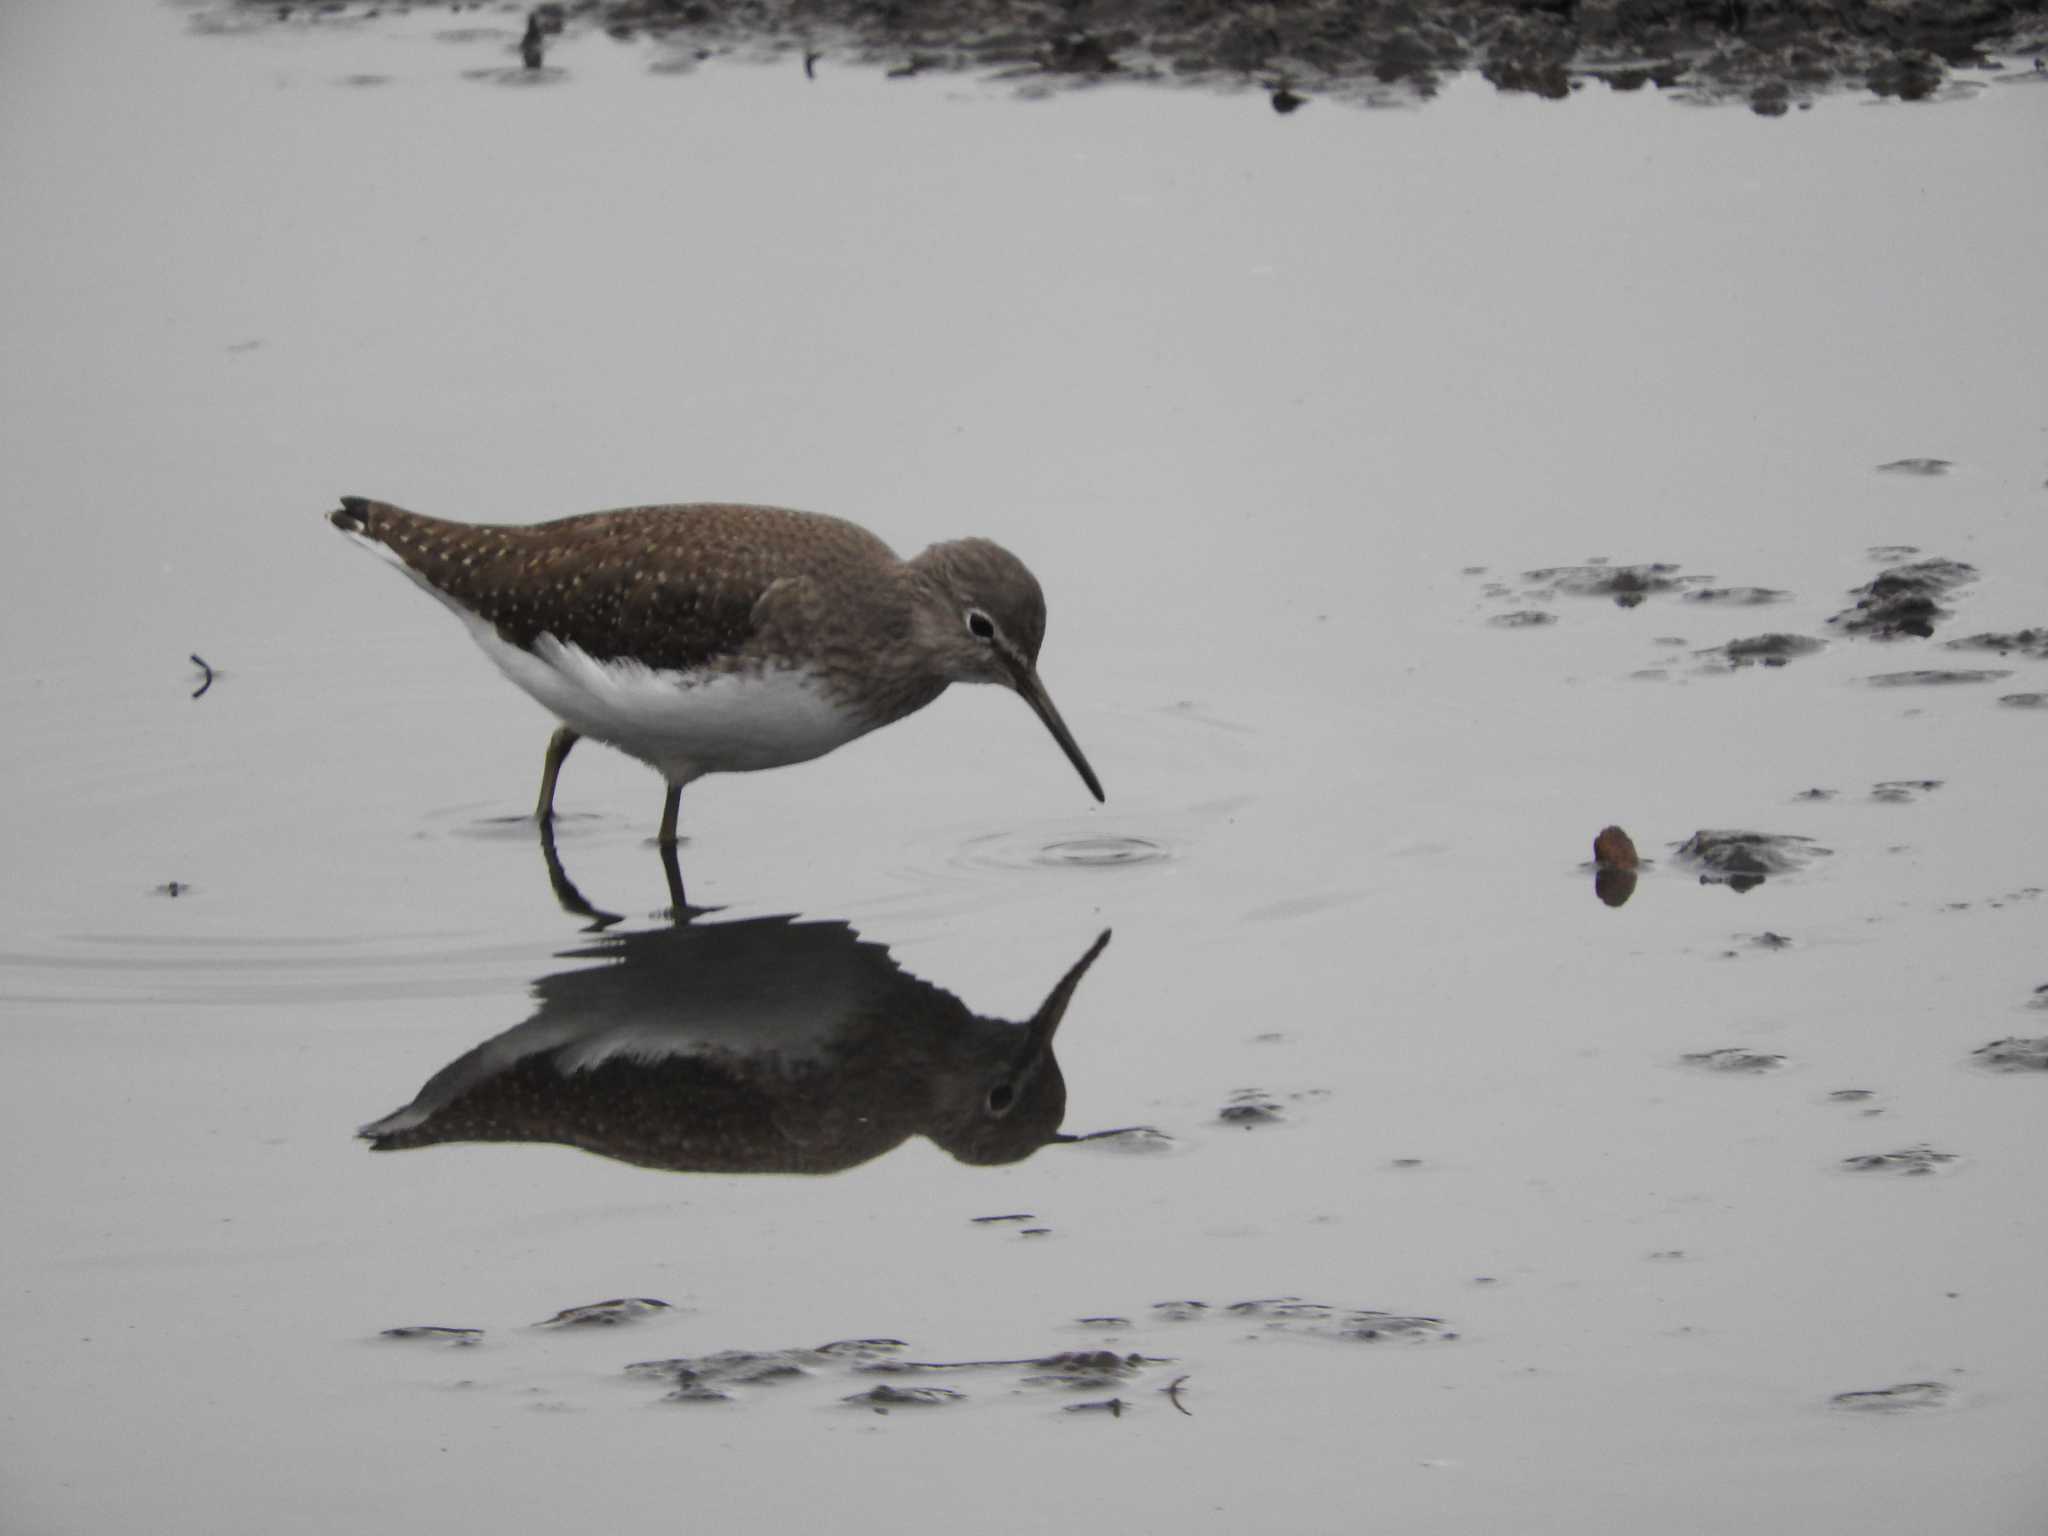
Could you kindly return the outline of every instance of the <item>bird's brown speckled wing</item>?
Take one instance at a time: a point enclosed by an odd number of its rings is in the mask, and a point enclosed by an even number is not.
[[[756,604],[774,584],[836,562],[870,565],[894,557],[875,536],[840,520],[780,509],[712,504],[638,508],[591,514],[530,526],[474,525],[428,517],[378,502],[346,497],[331,519],[341,530],[378,542],[437,593],[490,622],[506,640],[528,650],[546,633],[602,661],[628,657],[658,669],[693,670],[739,653],[756,632]]]

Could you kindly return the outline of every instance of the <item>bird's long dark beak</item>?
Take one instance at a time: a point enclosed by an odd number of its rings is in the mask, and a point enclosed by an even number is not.
[[[1106,801],[1104,790],[1078,744],[1064,722],[1030,662],[1017,652],[1006,652],[1004,656],[1016,690],[1044,723],[1098,802]]]

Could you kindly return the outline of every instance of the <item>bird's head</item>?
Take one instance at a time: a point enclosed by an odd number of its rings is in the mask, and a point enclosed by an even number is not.
[[[1019,559],[991,541],[970,538],[933,545],[911,561],[921,597],[919,617],[920,640],[949,681],[999,684],[1017,692],[1042,720],[1098,802],[1106,798],[1100,783],[1037,675],[1036,664],[1046,627],[1046,606],[1039,582]]]

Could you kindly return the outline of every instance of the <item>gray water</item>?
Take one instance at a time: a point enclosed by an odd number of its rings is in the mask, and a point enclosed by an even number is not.
[[[1063,1530],[2036,1532],[2042,1526],[2041,1071],[1987,1071],[1979,1047],[2044,1035],[2042,749],[2048,662],[1944,644],[2047,623],[2039,162],[2048,90],[1997,84],[1921,107],[1837,99],[1780,121],[1590,92],[1559,106],[1458,84],[1425,110],[1270,112],[1262,97],[1105,89],[1037,103],[974,81],[719,67],[676,76],[601,34],[556,49],[543,85],[498,77],[518,22],[496,12],[194,36],[177,8],[36,0],[0,16],[0,325],[10,557],[0,569],[7,881],[0,934],[7,1265],[0,1525],[30,1533],[481,1528]],[[681,862],[709,947],[673,951],[647,771],[585,746],[563,778],[562,872],[618,924],[599,936],[561,909],[526,813],[549,727],[431,603],[347,547],[320,518],[346,492],[460,518],[519,521],[645,501],[739,498],[850,516],[903,550],[978,532],[1022,554],[1050,594],[1044,676],[1110,792],[1099,809],[1018,701],[970,689],[816,764],[692,786]],[[1027,1018],[1106,928],[1056,1037],[1068,1134],[1151,1128],[974,1167],[919,1133],[829,1176],[680,1172],[538,1142],[371,1152],[352,1136],[474,1048],[538,1019],[615,1025],[726,992],[725,1028],[818,1050],[837,966],[943,1039]],[[1132,1374],[1029,1384],[1046,1366],[874,1377],[843,1353],[699,1404],[628,1363],[880,1337],[926,1363],[1141,1354]],[[1974,566],[1931,639],[1861,640],[1826,622],[1901,552]],[[1660,592],[1631,608],[1524,574],[1599,558],[1786,594],[1756,608]],[[1702,827],[1802,836],[1828,851],[1747,891],[1703,882],[1676,847]],[[1591,838],[1618,821],[1650,861],[1626,906],[1593,899]],[[1702,651],[1767,631],[1828,642],[1781,667],[1731,668]],[[530,1327],[568,1307],[625,1296],[671,1303],[613,1327]],[[943,1409],[845,1405],[880,1381],[963,1392]],[[422,1323],[484,1330],[473,1346],[381,1335]],[[2005,672],[1943,686],[1870,681],[1925,670]],[[757,974],[802,993],[764,1025]],[[1862,1168],[1847,1160],[1926,1147],[1946,1159]],[[819,949],[774,947],[789,913]]]

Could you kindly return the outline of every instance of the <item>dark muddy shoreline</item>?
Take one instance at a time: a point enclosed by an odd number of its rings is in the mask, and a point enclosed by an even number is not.
[[[541,7],[528,47],[599,29],[619,39],[652,38],[680,52],[679,65],[721,58],[791,57],[809,72],[847,62],[900,77],[945,72],[991,75],[1043,91],[1107,80],[1137,80],[1263,91],[1281,114],[1321,98],[1376,104],[1429,98],[1452,76],[1475,70],[1499,89],[1562,99],[1593,81],[1624,91],[1652,85],[1692,100],[1743,102],[1762,115],[1780,115],[1827,93],[1858,90],[1915,101],[1956,89],[1954,69],[2005,69],[2001,81],[2047,84],[2048,11],[1983,0],[1529,0],[1521,5],[1493,0],[1271,0],[1060,0],[571,0]],[[369,3],[259,4],[231,2],[201,11],[201,24],[236,26],[359,18],[411,8]],[[502,13],[517,23],[525,10],[508,5]]]

